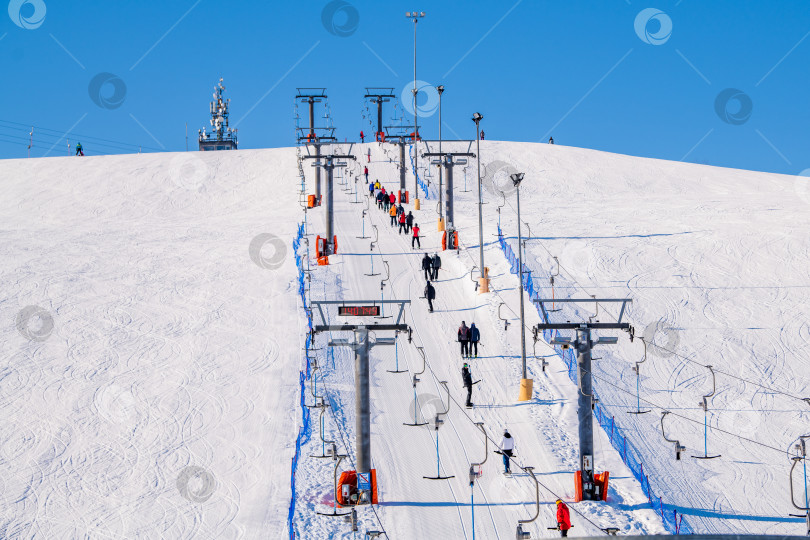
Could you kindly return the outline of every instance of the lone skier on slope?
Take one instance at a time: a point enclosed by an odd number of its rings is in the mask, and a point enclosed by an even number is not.
[[[428,302],[429,308],[429,312],[434,312],[433,305],[433,301],[435,298],[435,288],[431,285],[430,281],[426,281],[426,286],[424,291],[424,295]]]
[[[78,142],[76,146],[76,154],[74,155],[80,156],[84,156],[83,149],[83,148],[80,142]]]
[[[434,255],[431,262],[433,279],[434,281],[438,279],[438,272],[441,267],[441,260],[436,252]]]
[[[504,470],[505,468],[504,474],[511,474],[510,459],[512,457],[515,444],[514,439],[508,431],[508,429],[505,429],[499,448],[503,458]]]
[[[469,356],[473,356],[473,349],[475,358],[479,357],[478,356],[478,344],[480,340],[480,332],[475,323],[471,323],[469,331],[470,340],[469,351]]]
[[[414,243],[416,243],[419,247],[421,250],[421,246],[419,234],[420,229],[417,223],[415,223],[412,229],[413,233],[412,242],[412,249],[414,249]]]
[[[556,500],[557,510],[557,518],[558,528],[562,537],[567,537],[568,531],[571,527],[570,516],[568,508],[566,504],[562,500],[558,499]]]
[[[365,142],[364,141],[364,134],[362,130],[360,132],[361,143]]]
[[[471,373],[468,364],[464,363],[462,368],[462,372],[463,386],[467,389],[466,407],[472,407],[471,397],[473,384]]]
[[[470,337],[469,332],[469,327],[467,327],[465,321],[462,321],[461,325],[458,330],[458,340],[461,346],[461,354],[463,358],[467,358],[469,355],[469,341]]]

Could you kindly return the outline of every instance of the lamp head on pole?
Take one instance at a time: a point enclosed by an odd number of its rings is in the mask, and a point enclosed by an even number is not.
[[[515,187],[518,187],[524,177],[524,173],[515,173],[510,175],[510,177]]]
[[[443,85],[439,85],[437,88],[437,90],[440,96],[441,96],[444,90],[444,86]]]
[[[477,112],[473,114],[472,120],[477,124],[483,119],[483,115],[481,115],[481,114]]]

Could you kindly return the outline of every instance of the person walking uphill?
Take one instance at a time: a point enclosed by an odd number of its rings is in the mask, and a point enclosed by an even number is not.
[[[429,281],[431,278],[431,258],[426,252],[422,260],[422,269],[423,269],[426,281]]]
[[[396,225],[397,211],[396,206],[391,206],[388,212],[390,217],[390,223],[391,227],[395,227]]]
[[[470,336],[469,331],[469,327],[467,327],[465,321],[462,321],[462,323],[458,330],[458,340],[461,346],[461,354],[463,358],[467,358],[469,355],[469,342]]]
[[[414,243],[419,246],[421,250],[421,246],[419,234],[420,229],[418,225],[418,224],[415,223],[412,229],[413,233],[412,240],[412,249],[414,249]]]
[[[504,470],[504,474],[511,474],[510,459],[513,455],[515,444],[514,439],[508,431],[508,429],[505,429],[499,448],[503,458]]]
[[[472,407],[473,405],[471,401],[473,383],[471,374],[468,363],[464,363],[462,368],[462,372],[463,386],[467,389],[466,407]]]
[[[426,286],[424,291],[424,295],[428,302],[429,308],[429,312],[434,312],[433,305],[433,301],[435,298],[435,288],[431,285],[430,281],[427,281]]]
[[[402,213],[399,213],[399,234],[401,235],[404,229],[407,234],[406,217],[403,211]]]
[[[368,182],[368,175],[369,173],[368,168],[366,165],[364,168],[364,173],[366,182]]]
[[[80,142],[78,142],[76,146],[76,154],[74,155],[80,156],[84,156],[83,149],[83,148]]]
[[[557,518],[558,528],[560,532],[561,537],[567,537],[568,531],[571,527],[570,516],[568,508],[566,504],[562,500],[558,499],[556,500],[557,510]]]
[[[480,332],[475,323],[471,323],[469,331],[470,340],[469,351],[469,355],[472,356],[474,351],[474,355],[476,359],[478,356],[478,343],[480,340]]]
[[[434,281],[438,279],[438,272],[441,267],[441,260],[436,252],[435,252],[431,262],[432,270],[432,278]]]
[[[407,216],[406,217],[406,232],[410,232],[414,222],[414,217],[411,211],[409,211]]]

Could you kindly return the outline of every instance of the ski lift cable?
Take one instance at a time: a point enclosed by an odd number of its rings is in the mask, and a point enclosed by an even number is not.
[[[718,427],[713,427],[714,430],[737,438],[778,452],[781,454],[784,450],[741,435]],[[669,411],[672,415],[682,419],[703,426],[703,421],[694,419],[684,415],[672,412],[673,408],[660,405],[645,398],[639,398],[650,406],[665,411]],[[631,396],[635,397],[634,393],[610,381],[591,372],[592,377],[612,386],[618,390]],[[703,410],[702,407],[691,409],[681,409],[684,410]]]
[[[89,140],[102,141],[130,147],[138,147],[158,151],[163,151],[163,150],[138,144],[129,143],[81,134],[72,131],[60,130],[55,130],[34,125],[26,124],[0,119],[0,123],[4,123],[23,126],[27,132],[32,127],[39,131],[53,132],[60,135],[60,139],[68,135],[79,137]]]

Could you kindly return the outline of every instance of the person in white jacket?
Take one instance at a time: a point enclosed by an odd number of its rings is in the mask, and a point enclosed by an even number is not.
[[[504,431],[503,437],[499,446],[503,459],[504,468],[505,468],[504,474],[511,474],[510,459],[512,457],[515,444],[514,439],[506,428]]]

